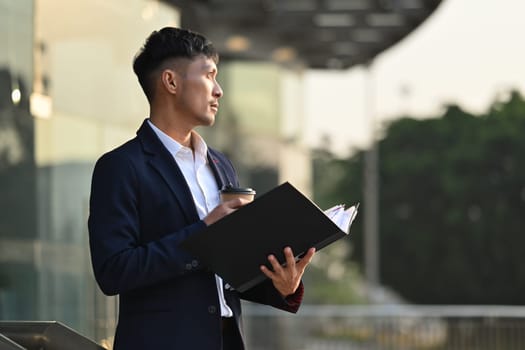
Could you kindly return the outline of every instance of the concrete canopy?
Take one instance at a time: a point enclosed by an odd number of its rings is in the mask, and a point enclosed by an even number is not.
[[[304,67],[322,69],[344,69],[371,61],[376,55],[400,41],[432,14],[443,0],[165,0],[181,9],[182,17],[182,26],[202,33],[212,40],[223,58],[254,60],[268,60],[290,65],[299,64]]]

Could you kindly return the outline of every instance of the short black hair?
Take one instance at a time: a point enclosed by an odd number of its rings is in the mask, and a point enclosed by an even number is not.
[[[144,44],[135,57],[133,63],[133,69],[146,96],[148,101],[152,101],[154,94],[154,81],[152,73],[163,64],[166,60],[176,58],[186,58],[191,60],[198,56],[203,55],[214,60],[217,65],[219,59],[219,55],[211,42],[201,34],[185,29],[170,27],[165,27],[157,31],[152,32],[146,40]]]

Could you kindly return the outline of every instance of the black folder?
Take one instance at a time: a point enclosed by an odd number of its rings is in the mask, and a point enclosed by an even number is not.
[[[260,196],[250,203],[188,238],[181,243],[181,247],[196,257],[205,265],[238,291],[243,292],[263,281],[267,278],[260,270],[260,266],[264,264],[271,268],[267,258],[269,254],[274,254],[281,264],[285,263],[283,249],[288,246],[292,249],[297,260],[304,255],[309,248],[315,247],[317,251],[347,235],[315,204],[289,183],[285,182],[281,185]]]

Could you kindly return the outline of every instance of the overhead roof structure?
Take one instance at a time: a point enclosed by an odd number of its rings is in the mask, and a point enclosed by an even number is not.
[[[380,53],[393,45],[409,34],[433,13],[442,0],[165,0],[181,9],[182,17],[182,26],[201,32],[211,39],[223,58],[230,58],[275,61],[286,64],[300,64],[304,67],[322,69],[345,69],[352,66],[369,62]]]

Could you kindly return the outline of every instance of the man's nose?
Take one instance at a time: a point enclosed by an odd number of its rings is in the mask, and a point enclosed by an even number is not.
[[[215,97],[219,98],[223,96],[223,91],[220,85],[216,81],[213,92],[214,97]]]

